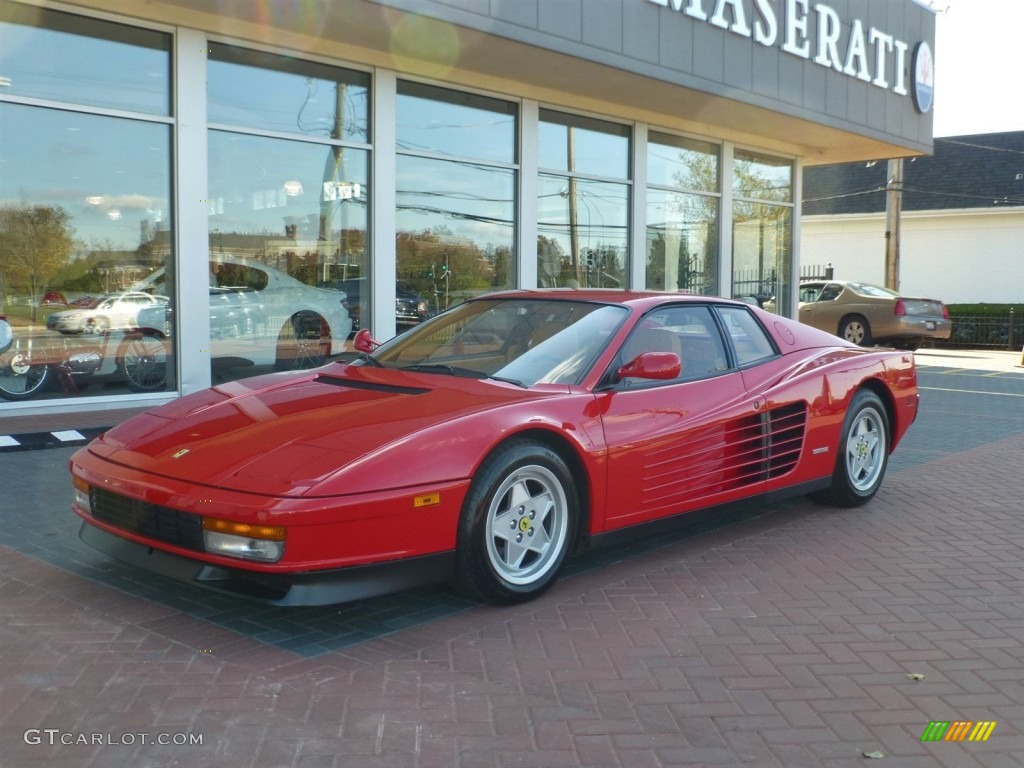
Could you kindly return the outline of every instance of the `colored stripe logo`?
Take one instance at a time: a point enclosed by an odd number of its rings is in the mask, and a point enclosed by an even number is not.
[[[997,725],[997,721],[930,721],[919,740],[923,742],[953,741],[957,742],[970,741],[983,742],[988,740]]]

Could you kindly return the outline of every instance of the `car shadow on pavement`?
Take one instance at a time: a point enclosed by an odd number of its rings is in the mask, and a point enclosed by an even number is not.
[[[70,488],[53,481],[66,475],[67,461],[74,449],[61,448],[5,455],[4,476],[12,497],[29,500],[5,513],[7,525],[0,527],[0,544],[36,560],[215,625],[309,659],[468,610],[479,604],[448,585],[434,585],[349,603],[316,607],[283,607],[264,604],[173,581],[118,562],[92,549],[78,538],[80,521],[70,510]],[[749,504],[723,514],[703,515],[693,512],[667,531],[590,552],[569,560],[560,579],[564,580],[717,530],[772,514],[778,506]],[[83,593],[76,591],[76,599],[81,601]],[[809,512],[818,508],[807,504]]]

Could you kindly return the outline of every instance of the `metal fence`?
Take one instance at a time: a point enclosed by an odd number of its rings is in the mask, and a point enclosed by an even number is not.
[[[961,315],[951,312],[952,332],[949,340],[938,340],[934,342],[936,347],[967,347],[1018,350],[1024,339],[1024,329],[1011,308],[1007,313],[996,315]]]
[[[733,297],[739,297],[749,296],[761,301],[775,296],[778,284],[776,269],[772,268],[766,271],[754,269],[743,269],[735,270],[733,277]],[[830,264],[826,266],[820,265],[801,265],[799,281],[814,280],[833,280],[834,269]]]

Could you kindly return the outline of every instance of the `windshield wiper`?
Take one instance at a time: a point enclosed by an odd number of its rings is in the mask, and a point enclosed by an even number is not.
[[[425,363],[403,366],[400,370],[440,373],[457,377],[463,377],[479,379],[489,379],[515,385],[524,388],[528,388],[525,384],[518,380],[487,373],[467,368],[442,364],[430,364]]]
[[[369,354],[364,352],[357,352],[357,359],[365,363],[370,367],[381,368],[385,367],[384,364]]]

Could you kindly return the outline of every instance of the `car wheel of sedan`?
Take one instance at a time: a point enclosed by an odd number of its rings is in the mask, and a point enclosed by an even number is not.
[[[330,327],[323,318],[313,312],[302,312],[295,315],[286,323],[279,336],[278,342],[277,359],[275,367],[279,370],[294,370],[314,368],[325,364],[330,353],[331,345]]]
[[[484,461],[471,486],[465,502],[459,529],[456,573],[460,588],[477,598],[508,605],[537,597],[552,584],[564,562],[575,535],[579,504],[569,468],[556,452],[534,441],[516,440],[503,445]]]
[[[853,398],[844,421],[832,483],[830,488],[812,495],[817,501],[844,507],[860,506],[873,498],[881,484],[887,464],[889,449],[889,423],[885,407],[877,395],[868,390],[861,390]]]
[[[839,326],[838,335],[844,339],[860,346],[871,346],[872,342],[872,337],[869,323],[865,318],[859,315],[852,315],[843,318]]]
[[[110,324],[107,318],[99,317],[87,321],[86,326],[86,333],[97,335],[105,335],[109,330]]]

